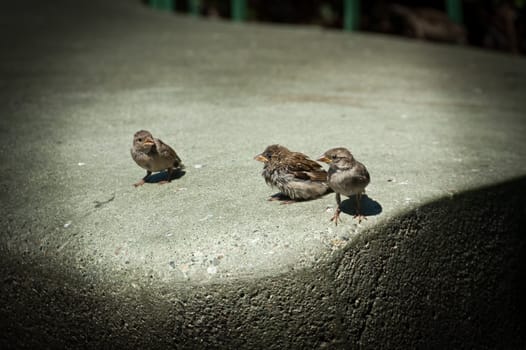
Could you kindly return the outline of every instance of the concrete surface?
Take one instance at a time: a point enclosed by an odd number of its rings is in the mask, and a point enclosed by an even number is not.
[[[133,1],[86,1],[73,3],[62,0],[49,4],[38,2],[2,2],[0,67],[1,227],[1,349],[46,347],[185,348],[525,348],[524,310],[526,182],[526,61],[522,58],[458,47],[437,45],[373,35],[332,32],[314,28],[242,24],[194,19],[150,10]],[[358,226],[348,214],[337,228],[329,222],[335,195],[287,206],[265,201],[274,191],[263,183],[260,164],[251,158],[273,142],[315,156],[334,146],[348,146],[372,173],[365,210],[369,220]],[[165,186],[149,184],[137,189],[131,185],[145,174],[128,155],[133,133],[143,127],[175,148],[187,167],[186,175]],[[345,201],[345,212],[352,213],[353,201]]]

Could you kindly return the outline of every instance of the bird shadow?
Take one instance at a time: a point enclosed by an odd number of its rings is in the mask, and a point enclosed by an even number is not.
[[[364,194],[361,199],[361,214],[365,216],[373,216],[378,215],[382,212],[382,208],[381,204],[368,196]],[[356,194],[347,199],[343,200],[340,205],[341,211],[349,215],[356,215]]]
[[[292,199],[286,195],[280,192],[279,192],[270,196],[267,200],[268,201],[276,201],[280,203],[281,204],[290,204],[297,203],[298,201]]]
[[[317,199],[318,198],[308,199],[293,199],[286,195],[280,192],[277,192],[269,197],[266,201],[276,201],[280,203],[281,204],[291,204],[303,202],[307,202],[312,201]],[[327,194],[330,193],[329,191]]]
[[[147,183],[159,183],[159,182],[168,180],[168,173],[166,170],[161,172],[150,175],[145,181]],[[186,171],[181,169],[176,169],[178,170],[174,170],[170,179],[170,181],[173,180],[178,179],[182,177],[186,174]]]

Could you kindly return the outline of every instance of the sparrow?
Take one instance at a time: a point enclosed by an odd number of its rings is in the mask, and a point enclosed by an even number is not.
[[[153,137],[149,131],[143,130],[135,132],[133,139],[133,144],[131,150],[131,155],[133,159],[138,165],[146,170],[146,175],[138,182],[133,185],[136,187],[143,185],[148,177],[154,172],[162,171],[166,169],[168,173],[168,179],[164,181],[159,182],[160,185],[171,181],[174,170],[181,170],[185,168],[176,152],[168,145],[159,139]]]
[[[320,164],[310,159],[304,154],[297,152],[293,152],[283,146],[275,144],[267,147],[262,153],[255,156],[254,159],[264,163],[262,174],[267,184],[280,190],[278,194],[271,196],[268,200],[279,200],[283,195],[291,199],[282,204],[292,203],[298,200],[308,200],[317,198],[331,191],[328,185],[327,178],[327,173]]]
[[[360,213],[360,205],[361,197],[370,181],[370,176],[365,166],[356,160],[348,149],[340,147],[338,148],[333,148],[327,151],[320,157],[316,160],[329,164],[328,179],[328,183],[330,187],[336,194],[337,209],[334,215],[331,219],[337,226],[341,210],[340,206],[341,202],[341,195],[349,196],[356,195],[356,213],[352,218],[358,218],[359,224],[361,220],[367,218]]]

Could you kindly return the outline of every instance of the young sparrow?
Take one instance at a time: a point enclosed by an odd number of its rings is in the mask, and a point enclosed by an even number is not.
[[[310,159],[304,154],[297,152],[292,152],[285,147],[280,145],[270,145],[260,154],[255,156],[254,159],[264,163],[262,175],[269,186],[278,188],[281,193],[272,196],[268,200],[279,200],[283,195],[291,199],[283,203],[291,203],[297,200],[307,200],[317,198],[327,193],[330,189],[327,182],[327,172],[316,162]]]
[[[171,181],[174,170],[180,170],[184,168],[180,158],[172,148],[159,139],[153,137],[149,131],[141,130],[134,134],[133,143],[131,150],[131,156],[136,163],[147,171],[146,175],[138,182],[133,185],[136,187],[143,185],[148,177],[154,172],[162,171],[166,169],[168,173],[168,179],[164,181],[159,182],[160,185]]]
[[[328,182],[330,187],[336,194],[337,209],[331,220],[337,225],[341,210],[340,206],[341,202],[341,195],[349,196],[356,195],[356,215],[353,216],[358,219],[359,224],[362,219],[366,219],[360,212],[360,203],[361,197],[370,181],[370,176],[365,166],[354,158],[350,151],[345,148],[340,147],[331,149],[325,152],[318,160],[326,163],[330,165],[328,173]]]

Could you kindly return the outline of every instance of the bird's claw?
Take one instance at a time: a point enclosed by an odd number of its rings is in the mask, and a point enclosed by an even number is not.
[[[339,218],[340,213],[340,209],[337,209],[335,213],[331,219],[330,220],[330,221],[334,221],[336,227],[338,225],[338,221],[342,221],[340,217]]]
[[[134,187],[138,187],[144,185],[145,181],[144,179],[142,180],[141,180],[138,182],[133,184]]]
[[[367,216],[366,218],[365,216],[360,214],[357,214],[353,216],[353,219],[358,219],[358,223],[361,223],[362,220],[367,220]]]

